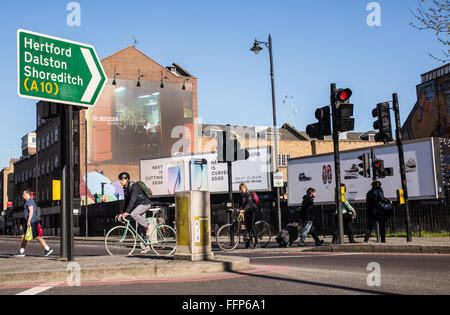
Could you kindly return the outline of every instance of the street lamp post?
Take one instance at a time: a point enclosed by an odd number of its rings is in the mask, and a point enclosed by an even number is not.
[[[275,153],[275,171],[277,172],[279,171],[278,154],[279,154],[278,149],[278,133],[276,111],[275,89],[274,74],[273,58],[272,45],[272,38],[270,33],[269,35],[268,42],[262,42],[255,39],[254,45],[250,50],[256,54],[260,54],[259,53],[263,48],[258,45],[263,44],[269,49],[270,61],[270,72],[271,80],[272,96],[273,118],[274,141]],[[276,188],[277,196],[277,201],[278,221],[279,231],[283,230],[282,229],[281,222],[281,214],[280,195],[280,191],[278,187]]]

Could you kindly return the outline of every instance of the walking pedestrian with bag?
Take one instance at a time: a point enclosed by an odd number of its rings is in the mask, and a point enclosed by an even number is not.
[[[392,210],[392,202],[385,198],[383,190],[379,181],[374,181],[372,184],[372,189],[367,193],[366,198],[367,220],[366,222],[367,224],[366,234],[364,242],[368,243],[372,230],[376,225],[378,221],[380,228],[381,243],[386,243],[386,234],[385,221],[389,216]]]
[[[316,246],[320,246],[325,242],[319,239],[315,229],[314,222],[314,212],[315,208],[314,203],[314,199],[316,196],[316,192],[314,188],[309,188],[306,195],[303,198],[301,210],[301,217],[303,224],[303,232],[301,238],[299,242],[299,246],[306,246],[305,241],[308,234],[311,234],[314,240]]]
[[[42,237],[42,230],[39,221],[37,217],[37,208],[36,204],[31,196],[31,191],[27,189],[23,191],[22,196],[25,201],[24,210],[24,215],[26,223],[22,237],[22,244],[20,249],[18,253],[13,256],[16,257],[25,257],[25,249],[27,245],[28,241],[34,239],[39,242],[44,249],[44,257],[48,257],[53,253],[53,249],[50,248]]]

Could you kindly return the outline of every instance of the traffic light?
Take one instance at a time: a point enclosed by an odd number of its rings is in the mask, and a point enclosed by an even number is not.
[[[354,130],[355,120],[352,118],[354,110],[354,105],[350,103],[350,98],[352,95],[352,91],[349,89],[340,89],[337,91],[336,104],[336,125],[338,132],[344,132]]]
[[[375,137],[375,142],[389,142],[393,140],[390,113],[389,103],[381,103],[377,105],[377,108],[372,111],[372,116],[375,118],[379,118],[374,122],[373,126],[375,130],[379,130],[379,133]]]
[[[227,160],[226,150],[227,148],[226,143],[227,145],[227,133],[225,132],[218,132],[216,137],[217,141],[217,161],[220,163],[225,163]]]
[[[246,149],[242,149],[239,141],[235,139],[234,142],[234,161],[237,161],[248,160],[250,155],[249,156],[249,151]]]
[[[242,149],[240,143],[237,139],[232,139],[228,132],[219,132],[217,135],[217,160],[219,163],[232,162],[246,160],[250,157],[248,149]]]
[[[370,170],[370,165],[369,154],[364,154],[358,157],[358,159],[363,162],[359,164],[358,163],[359,168],[362,168],[362,171],[358,173],[365,178],[369,178],[371,177]]]
[[[377,178],[383,178],[393,176],[394,174],[393,168],[385,168],[384,165],[384,161],[382,160],[377,160],[379,159],[375,160],[373,168],[374,168],[374,172]]]
[[[377,179],[378,178],[384,178],[384,161],[382,160],[375,160],[373,170],[374,168],[374,173]]]
[[[316,119],[318,119],[319,123],[312,124],[307,126],[306,131],[309,137],[319,139],[323,139],[324,135],[325,136],[331,135],[331,111],[329,106],[327,106],[316,110],[315,115]]]

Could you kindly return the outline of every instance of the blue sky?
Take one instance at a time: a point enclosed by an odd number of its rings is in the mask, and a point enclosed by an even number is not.
[[[417,7],[419,0],[391,0],[377,1],[381,6],[381,27],[369,27],[365,21],[369,13],[366,9],[369,0],[239,0],[193,0],[189,1],[171,0],[158,1],[148,0],[77,0],[81,7],[81,27],[69,27],[66,23],[68,0],[16,1],[0,1],[0,34],[2,41],[0,52],[0,90],[2,94],[0,101],[0,166],[6,166],[10,157],[20,157],[20,138],[35,128],[35,102],[17,96],[17,29],[21,28],[94,45],[101,59],[132,44],[132,35],[139,41],[137,48],[166,67],[175,61],[198,78],[199,115],[205,123],[252,125],[271,125],[272,113],[269,68],[269,57],[267,49],[256,56],[249,51],[255,38],[265,42],[270,31],[273,38],[277,107],[279,125],[288,120],[301,130],[305,130],[307,124],[313,123],[315,109],[329,104],[330,83],[337,83],[337,87],[350,87],[353,91],[352,101],[355,105],[356,131],[372,130],[371,112],[378,102],[389,100],[394,92],[399,94],[402,121],[406,118],[416,100],[415,87],[420,81],[420,74],[442,65],[428,56],[427,51],[439,53],[441,49],[432,33],[418,31],[408,25],[413,19],[409,10]],[[298,110],[295,119],[287,114],[293,107]],[[288,106],[282,102],[285,96],[294,97]]]

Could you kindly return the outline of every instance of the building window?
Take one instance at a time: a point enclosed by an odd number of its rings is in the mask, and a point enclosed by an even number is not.
[[[46,147],[48,148],[50,144],[50,137],[48,133],[46,136]]]
[[[40,174],[40,169],[41,169],[39,164],[38,163],[37,170],[37,175],[38,177],[42,174]]]
[[[45,148],[45,137],[42,137],[41,147],[43,151]]]
[[[55,157],[55,168],[59,167],[59,157],[57,154]]]
[[[279,166],[283,167],[287,167],[288,162],[288,158],[289,160],[291,156],[290,154],[279,154],[279,161],[278,159]]]
[[[52,132],[50,132],[50,144],[54,144],[54,133]]]
[[[50,164],[48,159],[47,162],[46,173],[49,174],[50,170]]]
[[[57,126],[55,129],[55,143],[58,142],[59,130]]]

